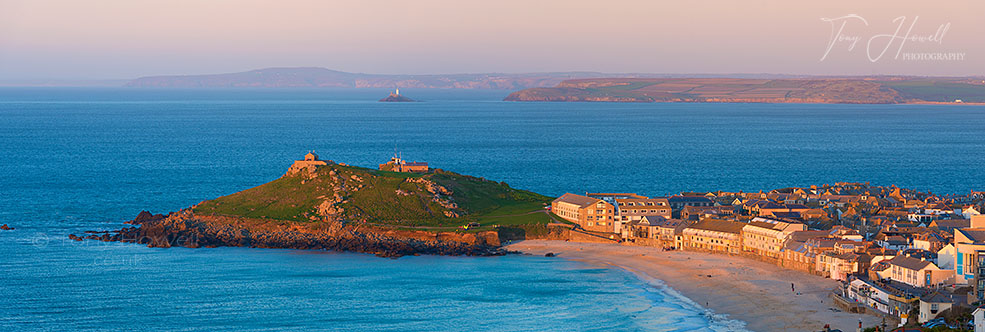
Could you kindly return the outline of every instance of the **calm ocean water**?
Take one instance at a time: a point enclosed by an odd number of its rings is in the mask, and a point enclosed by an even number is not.
[[[0,232],[0,330],[147,329],[180,330],[292,330],[304,328],[335,330],[730,330],[735,322],[708,318],[700,308],[656,286],[644,284],[628,273],[549,258],[516,256],[490,258],[412,257],[393,260],[353,254],[234,248],[202,249],[161,249],[114,243],[69,242],[66,235],[86,230],[116,228],[143,209],[163,213],[264,183],[282,175],[293,159],[313,149],[324,158],[369,167],[388,159],[395,146],[410,160],[429,161],[433,166],[493,179],[549,195],[586,191],[624,191],[655,195],[687,190],[754,190],[845,181],[869,181],[942,193],[985,189],[985,106],[515,103],[500,102],[505,91],[403,91],[423,103],[376,103],[386,90],[230,90],[42,89],[4,88],[0,90],[0,221],[18,229]]]

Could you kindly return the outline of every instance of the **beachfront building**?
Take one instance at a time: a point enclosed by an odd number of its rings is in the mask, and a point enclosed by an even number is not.
[[[885,261],[889,267],[889,273],[890,279],[915,287],[934,287],[953,282],[954,274],[954,270],[942,270],[930,261],[915,258],[903,255],[899,255],[889,260]]]
[[[645,216],[638,220],[624,222],[620,233],[621,237],[638,245],[651,246],[661,246],[659,235],[659,227],[668,221],[664,217],[658,216]]]
[[[717,252],[732,254],[739,254],[742,250],[742,239],[741,232],[745,224],[740,222],[712,219],[706,219],[695,223],[685,228],[683,232],[684,247],[693,250]]]
[[[551,206],[552,212],[560,217],[577,224],[587,231],[614,233],[614,206],[600,199],[570,193],[566,193],[552,202]]]
[[[818,269],[820,274],[835,280],[846,281],[848,276],[862,271],[862,265],[860,261],[860,255],[853,252],[846,252],[840,253],[832,251],[830,252],[825,252],[816,256]]]
[[[815,269],[816,263],[816,253],[807,242],[815,238],[828,236],[832,233],[828,231],[812,230],[806,231],[796,231],[791,233],[787,238],[779,257],[780,259],[778,263],[781,267],[802,271],[808,273],[816,273]]]
[[[852,278],[847,287],[845,292],[847,297],[876,310],[899,318],[904,322],[909,318],[908,316],[912,309],[919,309],[920,296],[926,294],[926,289],[915,288],[893,281],[881,281],[862,278]]]
[[[639,197],[623,198],[618,198],[614,199],[615,203],[615,230],[618,234],[621,230],[621,225],[633,221],[640,221],[646,216],[655,216],[667,219],[671,219],[671,210],[667,198],[649,198],[648,197],[635,195]]]
[[[890,292],[881,285],[870,280],[862,279],[853,279],[849,284],[846,290],[846,297],[883,313],[890,313],[889,300]]]
[[[778,258],[788,235],[796,231],[802,231],[806,230],[806,225],[799,223],[795,223],[756,217],[742,228],[742,240],[743,251],[764,257]]]
[[[684,248],[684,241],[683,230],[692,224],[692,221],[677,219],[669,219],[659,225],[657,229],[658,232],[657,237],[662,248],[669,250],[675,249],[680,250]]]
[[[715,206],[715,201],[708,197],[704,196],[691,196],[675,195],[667,198],[671,208],[673,218],[680,218],[680,214],[685,206]]]
[[[391,160],[383,164],[379,164],[379,169],[384,171],[405,172],[423,172],[425,173],[429,171],[429,167],[427,162],[408,162],[402,159],[401,156],[395,153]]]

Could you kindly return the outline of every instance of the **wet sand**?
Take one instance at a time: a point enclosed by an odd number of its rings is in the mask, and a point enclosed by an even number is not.
[[[663,251],[658,248],[558,241],[528,240],[508,245],[508,249],[538,255],[553,252],[561,258],[574,260],[596,265],[622,268],[636,274],[646,281],[668,286],[695,302],[729,318],[744,321],[747,329],[755,331],[821,331],[826,323],[832,328],[856,332],[860,318],[866,327],[882,323],[882,318],[872,315],[842,312],[828,295],[838,285],[837,281],[801,272],[781,268],[767,263],[745,258],[725,255],[678,251]],[[796,291],[791,291],[791,282],[795,287]]]

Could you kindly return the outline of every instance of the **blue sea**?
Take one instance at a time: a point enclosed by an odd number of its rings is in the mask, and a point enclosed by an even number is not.
[[[117,229],[143,209],[161,214],[271,181],[284,173],[292,161],[312,149],[325,159],[370,167],[387,160],[397,148],[407,160],[426,161],[437,167],[500,181],[548,195],[590,191],[614,191],[658,195],[683,191],[717,190],[750,191],[848,181],[892,184],[938,193],[961,193],[985,188],[985,107],[927,105],[682,104],[544,103],[501,102],[507,91],[403,90],[419,103],[378,103],[385,90],[194,90],[75,88],[0,88],[0,221],[17,229],[0,232],[0,330],[158,330],[203,331],[240,330],[549,331],[740,331],[742,323],[714,315],[660,285],[646,283],[627,272],[553,258],[517,256],[483,258],[422,256],[388,259],[350,253],[236,248],[148,248],[132,244],[68,241],[67,235],[88,230]]]

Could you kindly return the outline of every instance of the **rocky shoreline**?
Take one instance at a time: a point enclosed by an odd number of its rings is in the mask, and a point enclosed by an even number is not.
[[[165,248],[176,246],[193,248],[230,246],[237,247],[327,250],[375,254],[380,257],[399,257],[409,255],[496,256],[514,253],[501,247],[498,232],[488,231],[474,233],[434,232],[395,229],[356,223],[335,221],[311,223],[303,223],[272,220],[208,215],[202,216],[184,210],[164,215],[144,211],[127,223],[135,226],[109,231],[88,231],[82,236],[71,234],[69,238],[76,241],[91,240],[144,244],[148,246]]]

